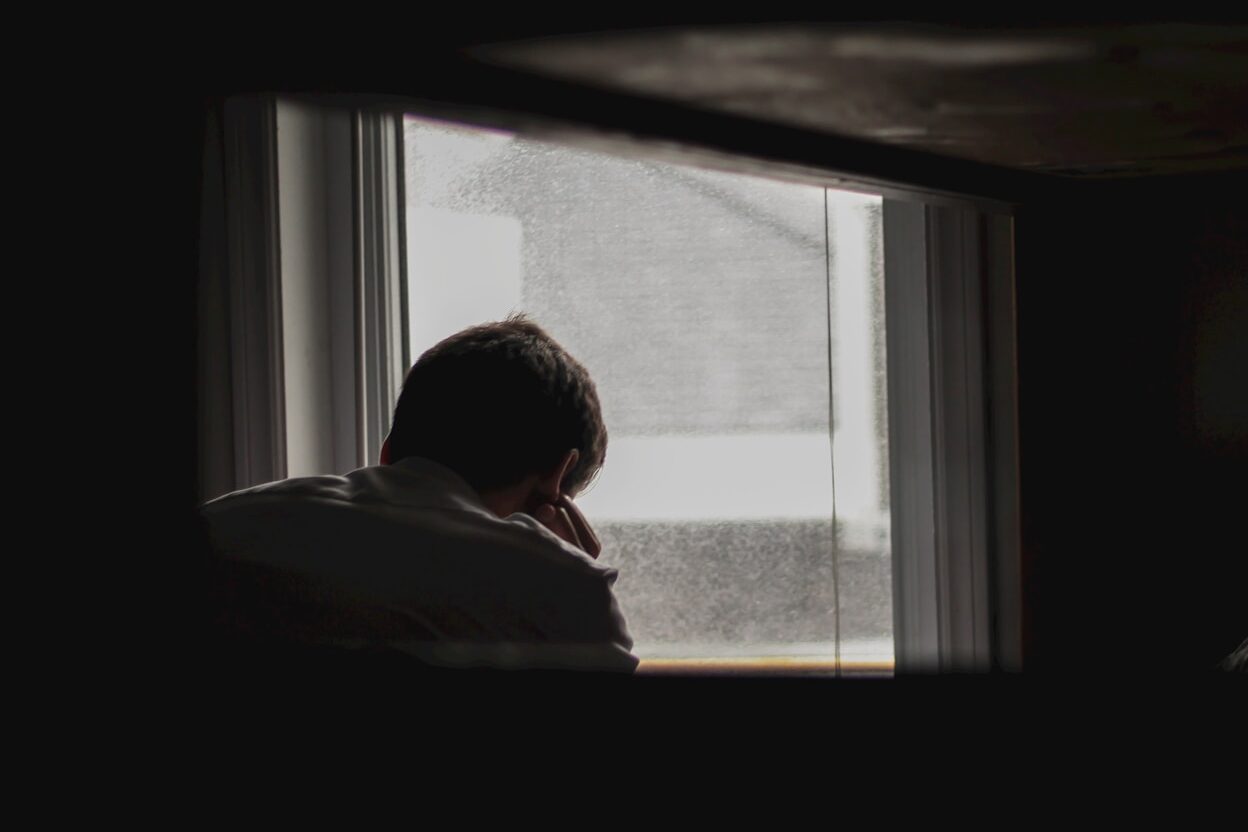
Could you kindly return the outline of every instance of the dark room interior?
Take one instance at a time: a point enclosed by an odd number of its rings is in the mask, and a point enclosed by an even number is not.
[[[645,147],[667,158],[715,159],[724,168],[848,179],[877,189],[1002,205],[1014,219],[1015,433],[1020,661],[1007,670],[1046,679],[1209,674],[1248,636],[1248,551],[1242,526],[1248,488],[1248,25],[1208,22],[881,20],[802,21],[637,19],[535,20],[417,27],[412,35],[375,34],[341,53],[295,38],[284,43],[280,59],[246,59],[197,72],[198,90],[184,96],[187,174],[198,207],[206,135],[232,96],[279,94],[364,108],[404,109],[619,147]],[[239,54],[260,55],[259,36],[240,39]]]

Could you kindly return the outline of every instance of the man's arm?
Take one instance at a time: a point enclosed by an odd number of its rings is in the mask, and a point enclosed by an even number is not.
[[[632,672],[640,661],[631,651],[634,642],[628,632],[624,617],[612,588],[617,573],[613,570],[603,576],[602,591],[605,595],[596,607],[604,611],[606,620],[599,625],[606,636],[595,644],[582,646],[585,652],[583,664],[597,669]],[[597,559],[602,549],[600,540],[585,516],[570,498],[561,494],[557,502],[540,505],[534,517],[557,536],[586,553],[592,558]]]

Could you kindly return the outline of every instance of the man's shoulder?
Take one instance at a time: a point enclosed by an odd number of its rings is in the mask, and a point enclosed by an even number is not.
[[[273,547],[284,542],[293,545],[323,537],[344,526],[348,518],[361,515],[361,509],[375,501],[347,476],[318,475],[283,479],[238,490],[209,501],[198,508],[211,542],[223,551],[240,549],[240,540],[255,539]]]
[[[224,541],[241,532],[251,536],[262,530],[265,541],[339,538],[339,534],[357,534],[352,551],[390,547],[407,547],[414,551],[428,552],[433,548],[483,563],[489,562],[505,571],[544,569],[599,578],[613,584],[617,573],[564,541],[529,515],[519,513],[500,519],[456,488],[446,489],[438,479],[412,478],[411,474],[376,466],[354,470],[346,476],[328,475],[291,478],[239,490],[205,503],[200,509],[214,538]]]
[[[234,491],[211,500],[202,505],[202,509],[209,513],[226,509],[256,500],[279,500],[285,498],[315,497],[349,499],[355,490],[349,478],[335,475],[317,475],[283,479]]]
[[[241,622],[256,612],[256,626],[308,625],[314,641],[331,637],[331,622],[392,628],[376,637],[442,666],[561,667],[631,670],[637,660],[628,652],[632,643],[612,591],[616,571],[590,558],[526,514],[496,517],[453,479],[409,470],[360,469],[347,475],[293,478],[237,491],[202,506],[223,581],[258,595],[262,602],[240,608]],[[278,603],[290,605],[291,614],[275,617],[269,611]],[[436,622],[436,640],[419,622]],[[332,615],[314,605],[329,605]]]

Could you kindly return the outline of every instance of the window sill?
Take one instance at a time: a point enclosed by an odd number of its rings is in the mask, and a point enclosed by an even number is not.
[[[658,659],[642,659],[635,672],[641,675],[744,675],[837,677],[837,661],[805,657],[767,656],[757,657]],[[893,677],[895,664],[890,661],[841,661],[839,676],[866,677]]]

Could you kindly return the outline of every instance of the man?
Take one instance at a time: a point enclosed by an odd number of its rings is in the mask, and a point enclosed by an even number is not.
[[[594,384],[583,367],[534,322],[516,317],[464,330],[429,349],[409,371],[396,407],[391,431],[381,450],[380,464],[339,476],[296,478],[239,491],[206,504],[203,511],[214,553],[213,631],[222,643],[239,650],[308,651],[310,655],[382,654],[436,667],[542,668],[632,671],[638,663],[612,588],[617,572],[596,562],[601,543],[573,501],[604,464],[607,437]]]

